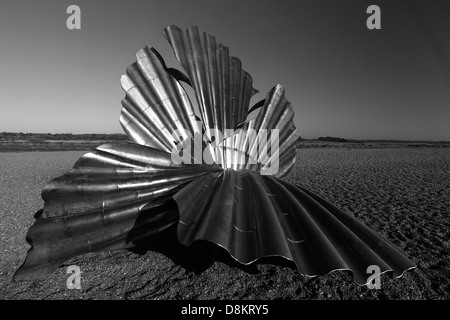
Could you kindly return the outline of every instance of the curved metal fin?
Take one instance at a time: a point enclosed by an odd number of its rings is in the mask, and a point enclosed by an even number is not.
[[[263,106],[265,102],[266,99],[263,99],[258,102],[252,107],[250,109],[248,112],[249,114],[254,111]]]
[[[137,241],[150,240],[157,237],[165,230],[178,222],[178,213],[171,197],[185,185],[196,178],[210,172],[218,171],[218,167],[199,165],[175,165],[171,160],[171,155],[156,149],[130,143],[106,144],[83,156],[68,173],[48,183],[42,191],[42,197],[45,202],[44,209],[27,233],[27,241],[32,246],[24,263],[14,276],[14,280],[28,280],[42,278],[55,270],[61,263],[70,258],[86,252],[127,248],[134,246]]]
[[[382,271],[393,271],[395,276],[399,276],[406,270],[414,267],[413,263],[399,250],[390,243],[377,235],[372,230],[315,195],[275,178],[263,176],[250,171],[238,171],[228,170],[221,173],[213,173],[199,178],[185,187],[174,196],[180,213],[180,222],[178,226],[178,238],[183,245],[189,246],[196,240],[208,240],[226,249],[234,259],[243,264],[249,264],[261,258],[271,256],[280,256],[295,262],[299,271],[304,275],[311,276],[323,275],[335,270],[352,270],[356,283],[364,284],[368,281],[367,266],[378,265]]]
[[[126,92],[126,96],[122,101],[123,106],[120,118],[120,122],[124,130],[134,142],[171,152],[181,140],[191,139],[195,133],[201,132],[201,126],[196,119],[194,111],[188,96],[176,77],[183,78],[182,73],[170,72],[158,52],[152,48],[146,47],[139,50],[136,55],[137,61],[128,67],[126,73],[121,78],[122,89]],[[180,133],[179,137],[174,133]]]
[[[261,172],[265,175],[272,175],[276,177],[281,177],[286,175],[292,167],[295,161],[295,145],[298,138],[298,134],[293,121],[294,113],[292,106],[285,97],[284,93],[284,89],[280,84],[270,90],[266,98],[257,103],[256,107],[261,109],[258,114],[254,119],[248,120],[241,124],[233,135],[224,138],[224,158],[223,167],[238,170],[248,169],[254,171]]]
[[[163,58],[159,52],[153,47],[152,46],[151,50],[157,57],[160,61],[163,66],[164,70],[170,74],[172,76],[178,81],[182,81],[186,83],[191,86],[192,86],[190,81],[188,77],[183,73],[179,70],[174,68],[168,68]]]
[[[227,129],[233,129],[247,117],[250,97],[259,91],[252,87],[252,78],[241,66],[241,62],[238,58],[229,56],[228,47],[216,42],[214,36],[204,33],[200,33],[197,27],[191,26],[186,31],[174,26],[169,26],[163,30],[163,34],[171,44],[176,57],[180,62],[190,79],[198,101],[203,121],[207,129],[218,129],[223,133]]]

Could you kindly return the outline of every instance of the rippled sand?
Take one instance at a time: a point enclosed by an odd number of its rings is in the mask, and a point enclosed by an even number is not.
[[[326,276],[311,278],[304,277],[287,265],[258,264],[251,268],[244,270],[223,262],[211,262],[211,266],[199,274],[189,272],[160,253],[151,252],[141,255],[127,251],[90,253],[71,260],[46,279],[34,282],[10,283],[13,272],[21,265],[29,246],[25,241],[26,232],[34,221],[33,214],[43,206],[40,193],[46,182],[68,171],[84,152],[50,152],[0,153],[0,299],[229,299],[450,299],[450,218],[450,148],[346,149],[313,149],[299,149],[295,167],[285,180],[305,186],[357,218],[403,250],[418,265],[417,269],[407,272],[402,278],[392,279],[387,275],[382,275],[382,290],[370,290],[366,287],[356,285],[347,271],[338,271]],[[73,264],[80,266],[82,273],[81,290],[68,290],[66,286],[66,267]]]

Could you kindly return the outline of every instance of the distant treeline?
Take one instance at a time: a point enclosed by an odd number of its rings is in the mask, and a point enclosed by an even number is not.
[[[21,132],[17,133],[7,132],[0,132],[0,140],[4,140],[8,141],[15,140],[59,140],[63,141],[68,140],[74,140],[97,141],[101,140],[114,141],[119,141],[128,140],[128,137],[124,134],[84,134],[60,133],[56,134],[48,133],[25,133]]]
[[[331,137],[327,136],[328,137],[319,137],[318,140],[321,141],[338,142],[347,142],[347,139],[335,137]]]

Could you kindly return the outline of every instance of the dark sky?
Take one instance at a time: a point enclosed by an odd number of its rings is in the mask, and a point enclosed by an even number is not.
[[[184,28],[195,24],[229,47],[231,55],[239,57],[245,69],[253,76],[254,86],[261,92],[252,98],[252,104],[263,98],[271,87],[279,83],[286,87],[286,97],[294,105],[296,125],[302,137],[334,136],[347,138],[368,139],[450,140],[450,1],[366,1],[362,0],[296,1],[234,1],[165,0],[161,1],[2,1],[0,5],[0,85],[2,97],[0,105],[0,131],[27,132],[117,133],[123,131],[119,125],[120,101],[124,96],[119,81],[127,66],[134,62],[136,51],[147,44],[155,47],[171,67],[181,68],[161,32],[167,25],[174,24]],[[81,30],[66,29],[67,6],[75,4],[81,7]],[[381,7],[381,30],[368,30],[366,9],[371,3]]]

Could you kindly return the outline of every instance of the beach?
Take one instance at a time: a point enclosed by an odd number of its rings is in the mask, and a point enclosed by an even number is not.
[[[268,263],[261,261],[248,268],[243,268],[225,259],[211,260],[209,267],[201,272],[189,271],[161,253],[149,251],[141,254],[125,250],[109,252],[88,253],[69,260],[54,273],[43,280],[11,283],[12,275],[24,260],[29,246],[25,240],[27,230],[34,222],[34,215],[44,204],[39,194],[47,182],[67,172],[86,151],[16,152],[0,152],[0,299],[373,299],[450,299],[450,218],[450,148],[385,148],[355,148],[354,147],[298,148],[295,166],[284,180],[304,187],[326,199],[363,223],[404,251],[418,268],[406,272],[401,278],[393,279],[387,274],[381,275],[381,289],[376,290],[354,284],[350,271],[336,271],[326,275],[311,278],[301,275],[288,263]],[[67,288],[67,268],[70,264],[80,266],[81,273],[81,290]]]

